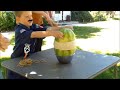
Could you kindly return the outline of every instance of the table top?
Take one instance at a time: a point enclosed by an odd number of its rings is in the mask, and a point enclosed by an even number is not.
[[[97,54],[90,52],[79,50],[76,51],[74,56],[73,57],[72,62],[68,64],[60,64],[57,59],[54,52],[54,48],[50,49],[35,53],[28,57],[33,60],[44,60],[47,62],[35,63],[34,63],[30,66],[23,67],[19,67],[17,66],[21,58],[15,58],[10,60],[4,61],[2,62],[2,66],[17,73],[30,79],[91,79],[95,77],[111,67],[117,64],[120,60],[120,58],[118,57],[105,55],[99,54]]]

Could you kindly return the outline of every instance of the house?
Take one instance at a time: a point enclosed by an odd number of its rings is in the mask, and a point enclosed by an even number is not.
[[[62,21],[62,20],[66,21],[66,19],[71,19],[71,11],[49,11],[50,18],[51,17],[52,17],[54,21]],[[11,11],[6,11],[9,12],[13,12]],[[68,16],[70,17],[67,17]]]
[[[71,18],[71,11],[52,11],[52,17],[54,21],[64,21],[62,20],[66,21],[66,20]]]

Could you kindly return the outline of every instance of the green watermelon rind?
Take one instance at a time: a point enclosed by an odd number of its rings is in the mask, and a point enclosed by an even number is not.
[[[55,38],[55,41],[60,42],[68,42],[72,41],[76,39],[75,36],[74,32],[70,29],[68,28],[64,28],[60,30],[63,34],[65,36],[61,39],[62,38]],[[67,34],[66,35],[66,33],[67,33]]]
[[[75,40],[76,38],[74,33],[71,29],[67,28],[63,28],[60,30],[63,34],[65,36],[61,39],[62,38],[55,38],[55,41],[63,43],[64,42],[70,42]],[[65,50],[55,49],[54,47],[54,49],[56,56],[63,56],[61,57],[67,56],[71,56],[75,54],[76,48],[76,46],[74,49],[70,50]]]
[[[68,50],[64,50],[54,49],[55,51],[56,56],[64,56],[62,57],[67,56],[73,56],[71,55],[75,54],[76,49]]]

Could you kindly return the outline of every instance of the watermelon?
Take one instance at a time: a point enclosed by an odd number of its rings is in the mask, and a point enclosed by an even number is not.
[[[75,54],[76,48],[75,42],[76,38],[74,33],[71,29],[67,28],[63,28],[59,30],[63,33],[63,36],[64,34],[63,38],[55,38],[54,43],[54,50],[58,60],[64,62],[64,63],[68,63],[68,60],[70,62],[74,54]]]

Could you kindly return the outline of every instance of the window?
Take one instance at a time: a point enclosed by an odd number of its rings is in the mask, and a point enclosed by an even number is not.
[[[60,11],[55,11],[55,14],[60,14]]]

